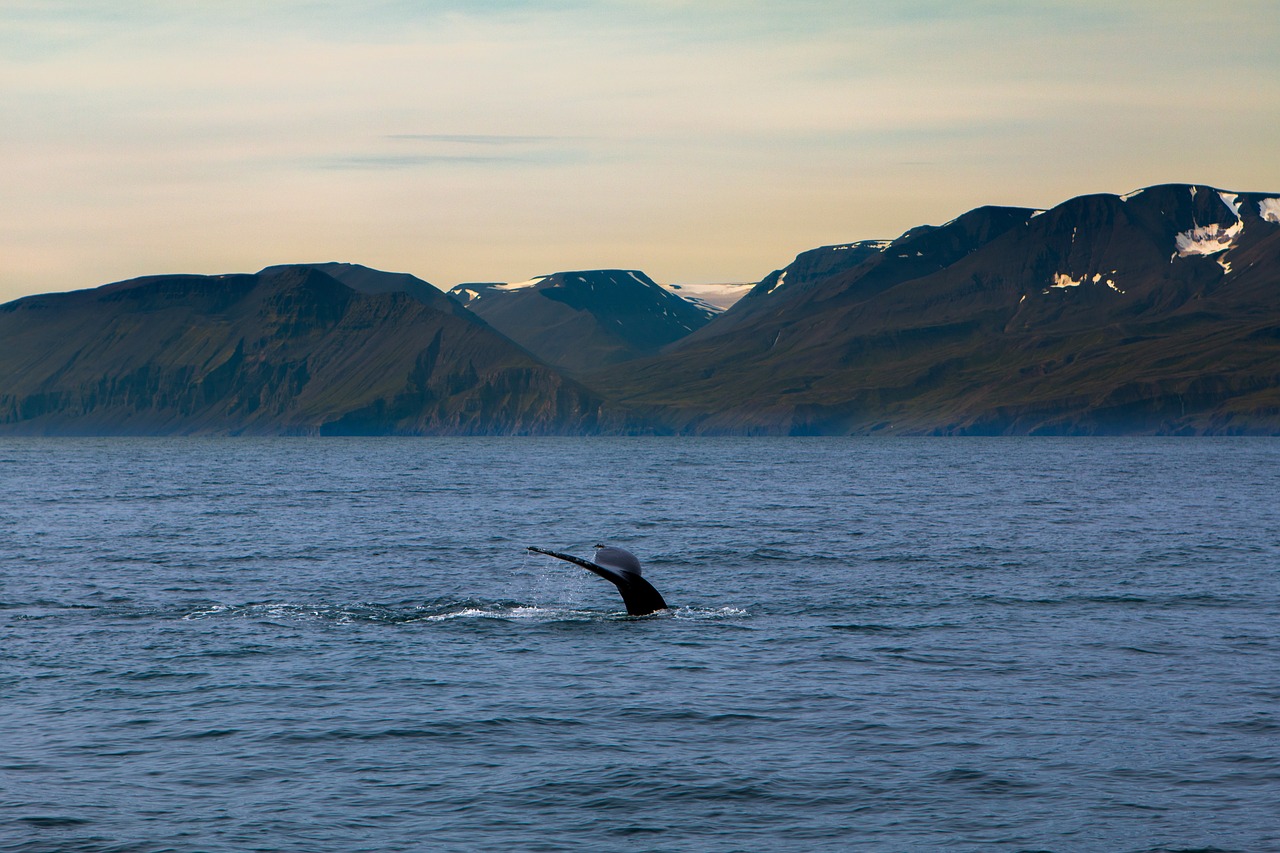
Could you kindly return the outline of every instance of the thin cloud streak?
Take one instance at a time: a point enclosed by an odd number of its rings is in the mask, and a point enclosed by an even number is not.
[[[385,155],[381,154],[357,155],[324,159],[314,162],[316,168],[331,170],[395,170],[419,168],[472,166],[503,166],[512,167],[531,166],[555,166],[581,162],[583,158],[567,152],[542,152],[520,156],[427,154]]]
[[[561,142],[570,137],[481,134],[436,134],[414,133],[387,134],[384,138],[391,140],[442,143],[454,143],[466,145],[498,146],[539,144]]]

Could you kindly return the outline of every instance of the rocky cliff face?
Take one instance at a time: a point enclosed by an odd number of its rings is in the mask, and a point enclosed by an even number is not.
[[[578,432],[613,428],[618,422],[597,396],[534,359],[440,294],[369,285],[360,293],[315,266],[283,266],[252,275],[151,277],[78,292],[30,297],[0,307],[0,432],[11,434],[362,434],[488,434]]]
[[[1076,198],[1048,211],[980,207],[943,226],[916,228],[831,276],[807,276],[792,290],[780,276],[668,354],[586,377],[601,391],[632,404],[662,408],[673,429],[698,432],[916,432],[945,433],[1280,432],[1280,202],[1270,195],[1221,192],[1212,188],[1168,184],[1125,196],[1099,195]]]
[[[642,272],[631,270],[596,270],[558,273],[512,284],[461,284],[449,291],[465,306],[545,362],[575,373],[652,354],[707,324],[716,312],[685,300],[656,284]]]

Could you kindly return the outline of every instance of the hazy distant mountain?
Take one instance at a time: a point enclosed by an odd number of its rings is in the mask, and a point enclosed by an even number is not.
[[[662,287],[688,301],[714,314],[719,314],[730,308],[756,286],[755,282],[745,283],[675,284],[663,284]]]
[[[636,270],[592,270],[554,273],[523,282],[496,284],[459,284],[449,293],[494,327],[544,361],[575,373],[648,355],[704,326],[715,313],[673,294]]]
[[[149,277],[71,293],[34,296],[0,306],[0,432],[58,434],[281,433],[521,433],[593,431],[604,426],[601,399],[537,361],[423,281],[349,265],[273,266],[257,274]],[[349,287],[325,269],[354,284]]]
[[[856,244],[862,259],[827,274],[813,262],[834,257],[833,246],[806,254],[670,353],[588,376],[594,388],[634,405],[664,408],[674,429],[698,431],[831,432],[1280,432],[1280,199],[1268,194],[1226,193],[1207,187],[1167,184],[1124,196],[1096,195],[1075,198],[1047,212],[1009,208],[978,208],[943,226],[916,228],[891,243]]]

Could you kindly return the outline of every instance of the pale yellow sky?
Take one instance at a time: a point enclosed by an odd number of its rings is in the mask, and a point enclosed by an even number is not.
[[[1195,182],[1244,191],[1280,191],[1280,9],[1274,0],[1247,0],[1217,7],[1193,2],[788,2],[407,2],[131,2],[9,0],[0,11],[0,259],[0,302],[29,293],[80,288],[149,273],[252,271],[274,263],[341,260],[418,275],[444,288],[465,280],[519,280],[565,268],[639,267],[661,282],[754,281],[814,245],[896,235],[917,224],[942,222],[983,203],[1049,206],[1085,192],[1123,192],[1160,182]]]

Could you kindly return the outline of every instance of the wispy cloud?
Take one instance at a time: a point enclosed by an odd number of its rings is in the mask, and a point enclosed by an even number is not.
[[[567,137],[501,134],[395,133],[385,135],[380,139],[402,149],[406,145],[425,150],[409,152],[381,150],[313,158],[307,161],[316,168],[332,170],[391,170],[466,167],[543,167],[568,165],[585,162],[588,157],[582,147],[567,145]]]
[[[582,162],[585,158],[568,151],[548,151],[506,156],[499,155],[433,154],[365,154],[319,158],[308,162],[317,168],[331,170],[393,170],[440,167],[488,167],[555,166]]]
[[[454,143],[462,145],[501,146],[542,144],[560,142],[568,137],[489,134],[439,134],[417,133],[398,133],[386,135],[386,139],[401,141],[440,143]]]

